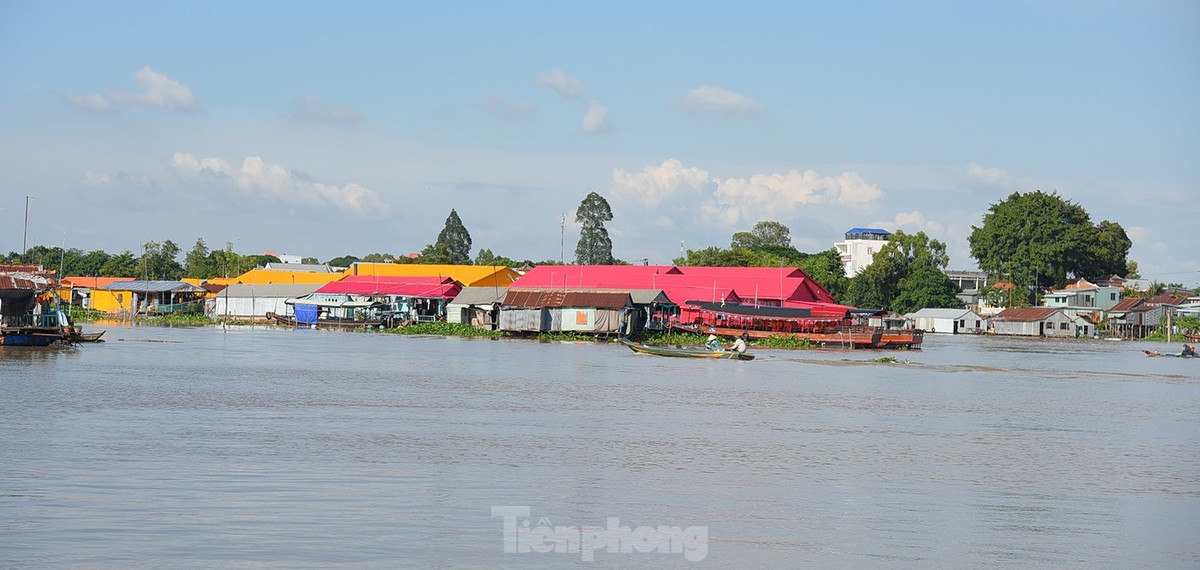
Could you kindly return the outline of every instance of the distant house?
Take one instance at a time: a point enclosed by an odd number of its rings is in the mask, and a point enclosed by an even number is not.
[[[986,331],[986,320],[981,316],[970,310],[937,308],[927,308],[904,315],[913,323],[913,327],[932,333],[956,334],[965,333],[979,334]]]
[[[357,262],[343,272],[345,276],[398,277],[448,277],[467,287],[507,287],[520,275],[508,266],[467,265],[409,264]]]
[[[998,335],[1030,336],[1045,337],[1077,337],[1075,320],[1067,315],[1062,309],[1050,307],[1007,308],[992,318],[993,332]]]
[[[59,297],[70,304],[86,308],[93,308],[92,295],[93,290],[108,284],[121,281],[134,281],[134,278],[120,277],[106,277],[72,276],[63,278],[60,283],[59,292]]]
[[[1046,307],[1052,307],[1078,309],[1096,309],[1104,311],[1118,304],[1122,299],[1122,290],[1120,286],[1102,286],[1091,283],[1081,278],[1063,288],[1044,295],[1044,303]]]

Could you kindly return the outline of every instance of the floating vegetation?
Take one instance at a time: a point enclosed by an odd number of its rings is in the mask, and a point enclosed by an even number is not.
[[[461,337],[501,338],[504,333],[487,329],[480,329],[468,324],[440,322],[430,322],[426,323],[417,323],[398,328],[384,329],[385,332],[404,335],[431,335]]]

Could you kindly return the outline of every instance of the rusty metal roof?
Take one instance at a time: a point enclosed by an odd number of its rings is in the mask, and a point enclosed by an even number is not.
[[[503,305],[512,307],[535,308],[562,307],[585,307],[611,309],[618,309],[632,306],[631,298],[629,292],[551,289],[537,290],[526,289],[522,290],[510,289],[505,297]]]
[[[994,319],[999,321],[1030,322],[1045,320],[1055,313],[1061,310],[1053,307],[1024,307],[1022,308],[1009,308],[996,315]]]

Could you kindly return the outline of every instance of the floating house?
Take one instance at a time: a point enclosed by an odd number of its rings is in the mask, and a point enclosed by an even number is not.
[[[499,330],[510,332],[574,332],[600,334],[629,334],[631,325],[630,314],[634,308],[629,292],[549,289],[520,289],[510,288],[500,308]]]
[[[92,308],[102,312],[117,314],[140,314],[153,315],[183,312],[193,312],[198,313],[204,311],[204,299],[207,294],[206,289],[181,281],[119,281],[107,284],[92,290]]]
[[[366,275],[348,275],[337,281],[325,284],[316,290],[315,295],[346,295],[357,301],[371,301],[382,306],[382,311],[389,314],[391,320],[403,322],[427,322],[445,320],[447,304],[457,296],[464,286],[449,277],[421,277]]]
[[[496,330],[499,325],[499,318],[500,308],[508,292],[509,287],[464,287],[454,299],[446,305],[446,321],[452,323],[469,324],[477,328]]]
[[[316,284],[251,284],[233,284],[226,287],[207,300],[205,312],[212,317],[221,318],[254,319],[265,319],[268,312],[284,314],[289,308],[286,302],[290,298],[301,297],[315,292],[320,286]]]
[[[926,308],[905,315],[905,318],[909,319],[914,327],[929,333],[960,334],[965,333],[980,334],[985,332],[988,324],[984,318],[970,310],[941,308]]]
[[[122,277],[68,276],[61,280],[58,292],[59,297],[68,304],[90,309],[94,308],[92,302],[92,292],[96,289],[112,283],[134,281],[134,278]]]
[[[1032,336],[1041,337],[1072,337],[1079,336],[1075,319],[1067,315],[1062,309],[1051,307],[1026,307],[1022,308],[1009,308],[997,314],[992,320],[993,332],[998,335]]]

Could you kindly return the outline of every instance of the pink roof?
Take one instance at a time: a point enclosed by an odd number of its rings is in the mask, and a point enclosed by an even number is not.
[[[799,268],[656,266],[613,266],[599,265],[577,266],[555,266],[543,265],[533,269],[517,279],[512,286],[524,288],[599,288],[622,289],[662,289],[674,303],[682,304],[690,300],[717,302],[724,300],[754,303],[756,299],[775,300],[789,306],[799,303],[835,303],[833,297]]]
[[[349,275],[340,280],[331,282],[316,290],[320,293],[366,295],[387,295],[417,297],[441,297],[447,299],[454,299],[462,289],[462,285],[448,277],[415,277],[393,276]]]

